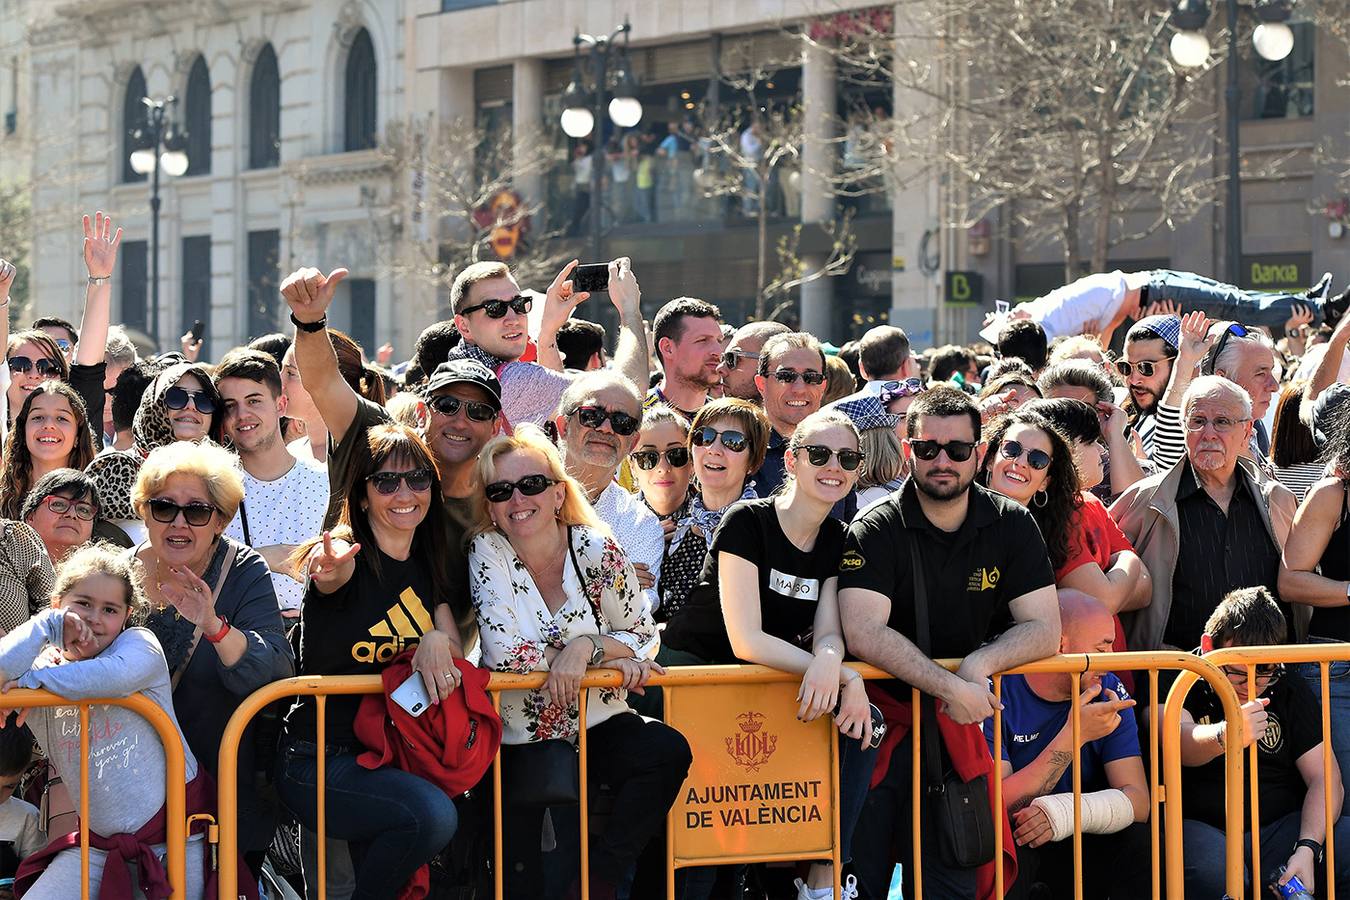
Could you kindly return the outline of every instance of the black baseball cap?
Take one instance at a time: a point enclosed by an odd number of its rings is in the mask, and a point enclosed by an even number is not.
[[[457,359],[442,363],[435,369],[425,387],[425,393],[429,395],[442,388],[455,384],[469,384],[478,386],[487,391],[496,407],[500,410],[502,404],[500,382],[494,373],[483,364],[473,359]]]

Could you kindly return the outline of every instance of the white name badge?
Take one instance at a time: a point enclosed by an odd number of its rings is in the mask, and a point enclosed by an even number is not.
[[[819,602],[820,584],[818,579],[794,576],[783,573],[775,569],[771,569],[769,580],[770,589],[783,595],[812,602]]]

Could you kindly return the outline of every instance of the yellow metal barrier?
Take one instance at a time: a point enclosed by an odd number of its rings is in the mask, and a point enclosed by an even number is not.
[[[71,701],[44,690],[15,689],[0,696],[0,715],[11,709],[27,709],[43,707],[76,707],[79,711],[81,774],[78,799],[81,865],[81,897],[87,900],[90,896],[88,804],[89,800],[89,711],[92,706],[115,706],[127,709],[141,716],[154,728],[164,749],[166,772],[166,867],[173,900],[185,900],[187,823],[185,795],[185,757],[177,728],[167,713],[144,695]]]
[[[1157,811],[1166,797],[1179,800],[1168,806],[1167,868],[1169,898],[1181,898],[1183,889],[1180,866],[1180,755],[1177,741],[1161,741],[1161,735],[1178,733],[1180,701],[1170,696],[1161,732],[1158,728],[1157,678],[1159,669],[1180,670],[1188,686],[1203,677],[1223,702],[1226,720],[1237,721],[1241,714],[1235,691],[1215,665],[1192,654],[1177,652],[1134,652],[1111,654],[1079,654],[1056,656],[1019,667],[1003,674],[1069,673],[1077,697],[1081,675],[1091,672],[1147,670],[1152,684],[1150,716],[1150,788],[1154,895],[1159,895],[1161,849]],[[318,730],[318,896],[326,896],[324,768],[325,695],[375,693],[383,689],[376,676],[302,676],[269,684],[246,699],[234,713],[223,735],[218,769],[221,859],[233,859],[237,851],[237,812],[238,746],[246,727],[259,710],[278,700],[299,695],[315,695]],[[771,685],[800,683],[800,675],[757,666],[671,667],[665,675],[652,677],[651,686],[660,686],[678,710],[678,690],[714,685]],[[674,870],[680,866],[830,857],[839,871],[837,732],[827,742],[831,773],[829,807],[831,843],[822,852],[783,854],[729,852],[717,858],[677,859],[672,827],[667,838],[667,889],[674,898]],[[1242,803],[1228,804],[1226,877],[1229,894],[1240,897],[1242,877]],[[588,897],[588,852],[587,729],[579,732],[581,879],[582,898]],[[494,810],[494,886],[496,898],[504,896],[500,754],[493,764]],[[1075,803],[1074,866],[1077,899],[1082,897],[1081,796],[1080,753],[1072,762]],[[519,674],[493,673],[488,688],[495,696],[501,691],[534,689],[543,685],[548,673]],[[587,688],[620,686],[621,673],[591,669],[582,680],[579,721],[585,722]],[[1235,743],[1228,746],[1225,771],[1227,795],[1241,797],[1242,755]],[[921,803],[913,803],[915,880],[909,896],[922,900]],[[917,718],[912,727],[913,797],[921,797],[920,728]],[[233,896],[237,888],[233,867],[223,866],[219,872],[221,896]],[[1003,805],[1001,767],[994,765],[993,801],[998,809]],[[868,679],[890,678],[885,672],[869,666],[850,664]],[[1002,757],[1001,713],[996,711],[994,759]],[[1081,745],[1079,714],[1076,704],[1071,714],[1075,747]],[[1005,888],[1001,864],[996,866],[996,891],[1001,897]],[[996,833],[996,860],[1002,860],[1002,828]],[[1165,788],[1157,781],[1160,758],[1165,772]],[[945,660],[938,663],[954,671],[960,660]],[[999,692],[1002,676],[995,676],[995,692]]]

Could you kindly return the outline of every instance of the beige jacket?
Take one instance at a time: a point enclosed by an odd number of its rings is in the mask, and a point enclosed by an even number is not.
[[[1179,522],[1175,499],[1188,460],[1184,458],[1168,470],[1140,480],[1125,491],[1110,508],[1110,514],[1130,541],[1148,569],[1152,580],[1152,595],[1149,607],[1122,615],[1128,648],[1132,650],[1160,649],[1172,602],[1172,585],[1179,552]],[[1245,458],[1239,458],[1235,476],[1247,481],[1265,501],[1260,507],[1263,522],[1272,538],[1282,550],[1289,532],[1297,506],[1296,495],[1277,481],[1262,478],[1256,464]],[[1307,611],[1297,623],[1301,638],[1306,629]],[[1295,606],[1296,611],[1307,610],[1301,606]]]

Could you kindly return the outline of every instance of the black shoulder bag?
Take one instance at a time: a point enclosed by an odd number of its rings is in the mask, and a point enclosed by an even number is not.
[[[975,868],[994,860],[994,822],[986,777],[982,775],[968,782],[964,781],[953,771],[945,771],[942,766],[939,745],[940,738],[935,701],[929,694],[920,694],[920,709],[912,711],[916,718],[921,716],[922,782],[931,801],[930,812],[935,821],[944,862],[958,868]],[[932,658],[926,581],[916,540],[911,533],[908,537],[915,588],[914,598],[918,648],[928,657]]]

